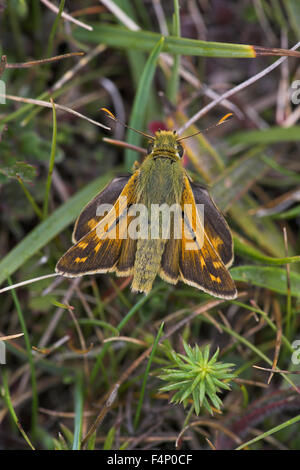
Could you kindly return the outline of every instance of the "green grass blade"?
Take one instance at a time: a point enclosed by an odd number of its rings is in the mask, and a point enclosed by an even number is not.
[[[164,38],[162,37],[154,47],[147,61],[140,79],[134,101],[130,122],[131,127],[139,129],[143,126],[145,119],[145,115],[149,98],[149,92],[156,68],[158,58],[164,43]],[[127,142],[134,145],[139,146],[141,141],[141,135],[138,134],[128,129],[127,136]],[[128,148],[125,153],[125,158],[126,168],[130,170],[136,158],[136,153]]]
[[[212,188],[210,189],[210,193],[214,199],[217,205],[222,211],[226,211],[236,200],[238,195],[246,191],[247,187],[249,187],[261,178],[267,168],[267,164],[262,159],[262,148],[256,147],[247,152],[246,155],[238,159],[224,170],[221,175],[214,180]]]
[[[78,376],[76,381],[75,388],[75,414],[74,433],[72,450],[80,450],[81,434],[82,430],[83,410],[83,391],[82,380],[81,376]]]
[[[121,321],[117,326],[117,329],[119,333],[138,310],[151,298],[162,288],[159,285],[157,288],[153,289],[150,293],[146,295],[141,297],[139,301],[131,308],[127,314]],[[101,351],[97,357],[97,360],[92,370],[90,378],[91,382],[95,380],[97,376],[102,363],[103,358],[110,347],[110,343],[105,343]]]
[[[96,438],[96,431],[90,438],[87,444],[87,450],[95,450]]]
[[[299,30],[300,26],[300,5],[298,0],[285,0],[284,5],[288,15],[291,25],[294,30],[295,33],[298,37],[300,40],[300,34]]]
[[[49,38],[48,44],[46,57],[50,57],[52,55],[53,47],[54,40],[55,36],[63,11],[65,3],[65,0],[61,0],[59,7],[59,9],[52,27]]]
[[[276,332],[278,327],[274,324],[274,323],[264,311],[251,305],[246,304],[242,302],[236,301],[232,301],[232,303],[252,312],[256,312],[258,314],[262,316],[265,321],[270,327],[274,332]],[[282,336],[282,341],[286,346],[288,348],[289,352],[293,353],[295,351],[294,350],[290,342],[284,334]]]
[[[294,417],[277,426],[276,426],[254,438],[242,444],[235,449],[236,450],[240,450],[253,444],[279,431],[300,421],[300,415],[298,415]]]
[[[286,128],[275,126],[268,129],[264,129],[239,132],[234,134],[227,138],[230,144],[260,144],[269,145],[274,143],[283,142],[296,142],[300,141],[300,135],[299,126],[293,126]]]
[[[15,120],[16,120],[28,111],[29,111],[36,105],[30,104],[32,103],[28,103],[23,105],[15,111],[14,111],[1,119],[0,122],[2,124]],[[35,99],[39,100],[43,100],[49,97],[49,93],[48,92],[44,92]]]
[[[43,210],[43,217],[45,220],[48,214],[48,207],[49,197],[52,179],[53,170],[54,166],[56,149],[57,131],[57,125],[56,112],[55,105],[53,99],[51,99],[51,101],[53,109],[53,129],[52,138],[51,151],[49,165],[47,180],[46,185],[45,196]]]
[[[87,41],[97,43],[101,42],[106,45],[119,48],[144,50],[145,51],[151,51],[161,36],[160,33],[145,31],[131,31],[123,27],[114,25],[106,24],[92,23],[93,31],[88,31],[80,29],[74,31],[75,38],[80,41]],[[172,54],[214,57],[243,58],[255,58],[255,53],[253,47],[249,45],[224,43],[198,40],[179,37],[169,36],[165,38],[165,42],[162,50]]]
[[[31,424],[32,432],[36,437],[37,426],[38,404],[38,398],[36,377],[34,361],[32,353],[31,345],[27,328],[21,307],[16,293],[14,289],[12,289],[12,295],[15,306],[17,311],[18,317],[24,337],[29,365],[31,378],[32,392],[32,409]],[[10,278],[8,278],[9,284],[12,285]]]
[[[297,182],[299,182],[300,180],[300,175],[296,172],[286,168],[283,166],[279,164],[273,159],[266,155],[263,155],[262,158],[265,162],[270,167],[278,172],[283,175],[291,178]]]
[[[49,217],[32,230],[26,237],[1,260],[0,265],[0,284],[12,274],[39,250],[49,243],[52,239],[70,224],[78,215],[80,211],[95,194],[101,190],[111,177],[110,173],[103,176],[101,176],[79,191]]]
[[[27,443],[32,450],[36,450],[35,449],[31,442],[20,423],[13,407],[9,391],[9,389],[6,371],[4,368],[0,371],[2,372],[2,379],[4,391],[4,398],[6,402],[9,411],[11,415],[14,422]]]
[[[300,205],[296,205],[298,206],[294,207],[291,209],[284,212],[282,212],[278,214],[274,214],[270,216],[271,219],[280,220],[285,220],[295,218],[299,216],[300,214]],[[266,217],[268,217],[267,215]]]
[[[170,101],[174,104],[176,104],[176,100],[178,95],[179,81],[179,73],[180,59],[180,55],[176,54],[175,53],[171,76],[168,85],[168,96]],[[173,35],[176,37],[180,37],[180,21],[179,4],[178,0],[174,0],[173,28]]]
[[[78,320],[78,323],[81,324],[93,325],[108,329],[117,336],[119,335],[119,333],[118,329],[108,323],[104,321],[92,318],[86,318],[88,319],[83,318]]]
[[[232,336],[234,338],[239,342],[243,344],[250,349],[254,353],[272,367],[272,360],[262,352],[262,350],[257,347],[241,335],[237,333],[232,329],[222,324],[220,324],[220,328],[225,332]],[[278,372],[284,380],[288,383],[294,388],[296,388],[296,386],[292,380],[284,373],[280,372]],[[204,318],[203,320],[206,322],[210,322],[211,321]]]
[[[140,395],[134,421],[134,428],[136,431],[138,424],[139,420],[143,402],[145,392],[146,384],[150,369],[155,354],[159,339],[160,339],[164,325],[164,322],[162,322],[154,342],[152,350],[146,367],[143,379]]]
[[[268,167],[263,158],[262,147],[257,146],[249,151],[245,156],[235,161],[233,164],[226,168],[220,176],[214,180],[210,193],[219,208],[223,211],[230,209],[230,214],[235,223],[240,227],[248,238],[254,240],[257,245],[271,255],[284,257],[284,245],[282,235],[279,231],[277,226],[270,220],[265,220],[263,226],[260,220],[249,215],[249,210],[257,207],[257,202],[248,195],[241,197],[255,182],[260,180]]]
[[[103,450],[107,451],[108,450],[112,450],[112,449],[114,442],[116,431],[116,429],[113,425],[108,432],[107,436],[103,445]]]
[[[20,23],[19,12],[16,3],[9,1],[7,4],[8,15],[6,17],[6,21],[10,20],[10,25],[13,41],[16,45],[16,52],[17,56],[20,61],[26,56],[25,48],[25,44],[22,36],[22,32]]]
[[[270,265],[281,265],[295,263],[300,262],[300,256],[295,256],[279,258],[275,258],[266,255],[241,237],[237,234],[233,234],[234,244],[234,248],[237,254],[248,257],[248,258],[260,261]]]
[[[23,181],[19,176],[18,179],[18,180],[21,187],[27,199],[31,205],[35,213],[40,220],[44,219],[43,218],[43,215],[41,210],[32,196],[26,187]]]
[[[244,233],[247,238],[253,241],[255,245],[273,257],[285,257],[285,252],[282,234],[276,224],[270,219],[264,218],[263,224],[259,218],[250,215],[249,211],[259,206],[257,202],[249,193],[230,207],[229,213],[236,225],[239,227],[240,232]],[[293,246],[290,249],[290,255],[293,255]]]

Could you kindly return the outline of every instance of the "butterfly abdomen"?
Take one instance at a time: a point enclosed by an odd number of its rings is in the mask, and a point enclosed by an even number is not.
[[[156,276],[160,268],[162,256],[166,240],[145,240],[141,239],[137,241],[137,248],[134,266],[134,275],[131,287],[133,291],[148,293],[151,289]]]

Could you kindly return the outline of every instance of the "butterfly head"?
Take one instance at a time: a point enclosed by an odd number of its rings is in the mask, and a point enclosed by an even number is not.
[[[174,131],[158,130],[155,134],[153,140],[149,141],[148,146],[148,154],[151,154],[154,158],[158,156],[161,157],[172,158],[175,160],[181,160],[184,151],[182,145],[178,141],[178,134]]]

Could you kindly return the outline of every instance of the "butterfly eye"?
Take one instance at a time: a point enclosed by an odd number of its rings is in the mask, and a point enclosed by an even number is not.
[[[182,158],[184,151],[183,147],[179,144],[177,144],[177,150],[180,158]]]
[[[148,154],[152,153],[154,146],[153,142],[149,142],[147,148],[147,152]]]

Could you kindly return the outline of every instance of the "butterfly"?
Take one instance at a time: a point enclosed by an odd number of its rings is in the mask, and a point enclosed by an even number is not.
[[[61,258],[56,265],[56,272],[67,277],[74,277],[90,274],[113,272],[118,276],[133,276],[131,287],[133,291],[148,293],[152,288],[154,280],[158,275],[167,282],[175,285],[180,281],[195,287],[213,296],[226,299],[234,299],[237,295],[237,290],[228,269],[233,261],[233,242],[229,227],[222,214],[218,209],[204,186],[191,180],[182,164],[183,149],[180,138],[175,131],[158,130],[153,136],[145,134],[149,140],[146,158],[133,174],[116,177],[84,208],[76,221],[72,237],[73,245]],[[104,109],[109,116],[117,120],[108,110]],[[168,211],[169,217],[167,225],[165,215]],[[174,211],[167,210],[175,207]]]

